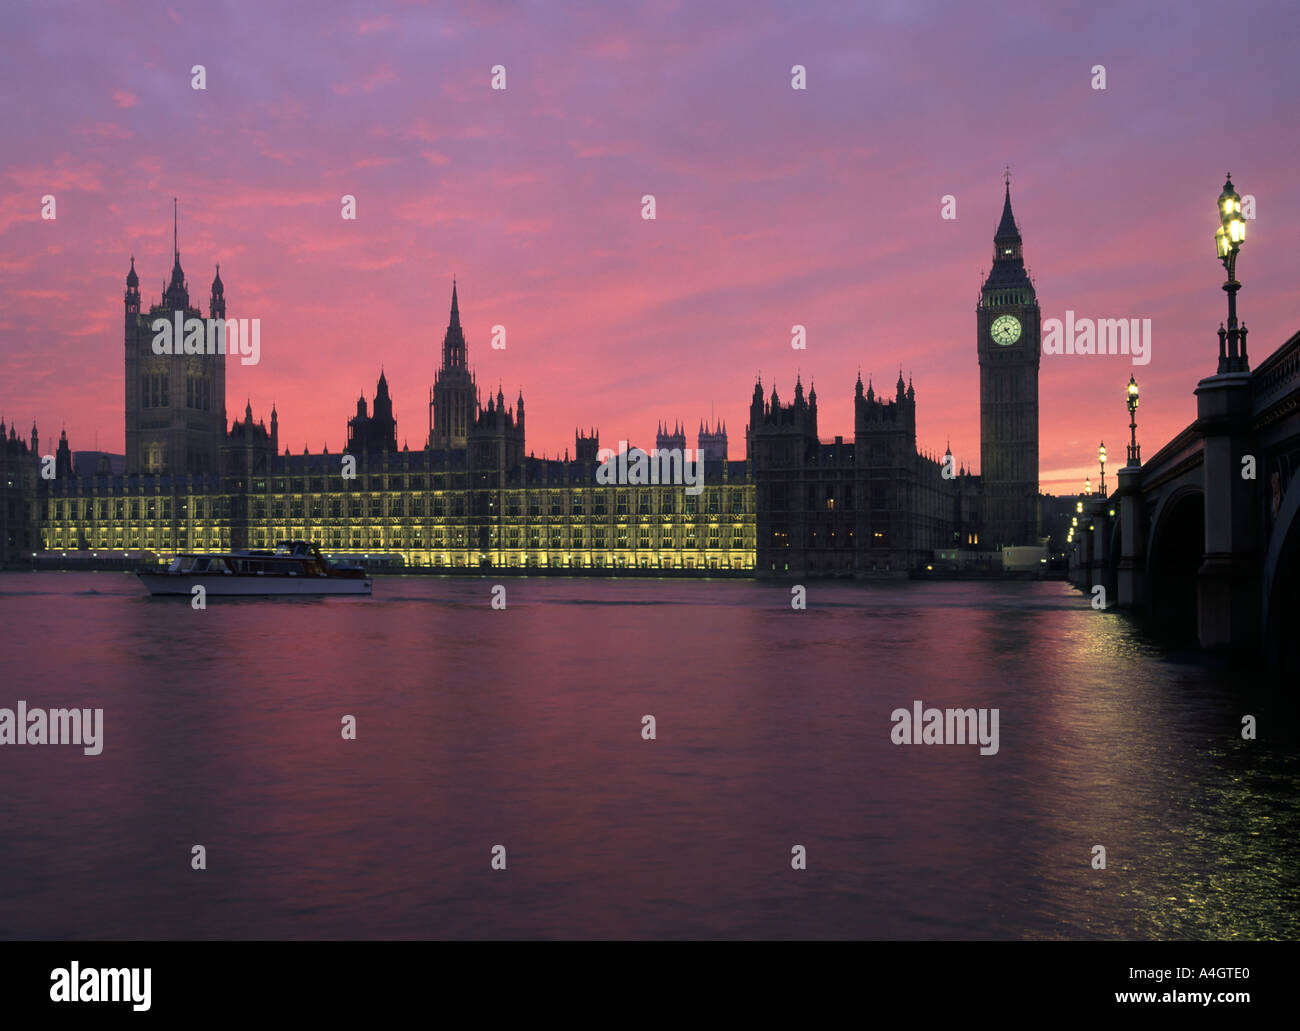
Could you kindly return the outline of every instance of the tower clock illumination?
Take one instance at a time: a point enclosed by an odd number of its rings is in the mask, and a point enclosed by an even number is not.
[[[1000,315],[993,322],[990,329],[990,333],[994,342],[1000,345],[1007,346],[1015,343],[1021,337],[1021,324],[1018,318],[1012,315]]]

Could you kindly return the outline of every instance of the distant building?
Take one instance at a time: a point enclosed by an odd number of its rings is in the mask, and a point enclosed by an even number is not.
[[[700,427],[697,438],[698,442],[698,449],[707,461],[726,461],[728,457],[728,443],[725,422],[719,420],[711,430],[705,422],[701,421]]]
[[[753,567],[755,510],[745,462],[706,462],[703,491],[693,496],[681,485],[602,485],[597,482],[599,434],[575,432],[576,458],[546,459],[527,454],[523,393],[508,407],[501,389],[482,406],[468,365],[455,286],[442,363],[431,395],[430,438],[420,451],[397,450],[392,401],[382,372],[369,412],[362,397],[348,427],[348,453],[356,459],[356,477],[344,478],[339,455],[281,452],[278,415],[273,407],[269,424],[254,420],[251,404],[221,437],[216,472],[131,472],[107,476],[101,468],[74,467],[64,438],[54,480],[38,480],[32,451],[14,439],[12,466],[27,486],[12,489],[14,520],[3,527],[18,550],[94,548],[158,553],[270,546],[282,539],[313,540],[330,554],[366,559],[377,555],[413,567],[745,571]],[[20,527],[23,499],[27,500],[27,534]]]
[[[106,475],[124,475],[126,470],[126,457],[123,455],[95,450],[80,450],[72,452],[73,468],[81,475],[101,474]]]
[[[162,301],[142,314],[139,281],[132,258],[125,286],[125,433],[127,474],[216,474],[225,431],[226,355],[155,354],[152,347],[155,319],[172,320],[177,312],[182,319],[203,317],[198,307],[190,304],[188,286],[181,264],[174,216],[173,264],[170,282],[163,285]],[[218,265],[212,285],[209,312],[212,319],[226,319],[226,302]]]
[[[675,422],[671,432],[666,423],[662,423],[657,427],[655,449],[662,451],[669,451],[673,450],[684,452],[686,446],[686,437],[685,428]]]
[[[456,285],[454,281],[449,322],[443,341],[442,362],[430,392],[430,426],[427,447],[431,449],[459,449],[467,446],[469,426],[474,416],[478,396],[475,378],[468,366],[467,345],[461,324]]]
[[[6,428],[4,420],[0,417],[0,566],[27,557],[40,547],[39,527],[40,519],[36,482],[39,464],[39,437],[34,423],[29,442],[18,437],[14,425]]]
[[[385,375],[381,370],[371,414],[367,416],[365,396],[358,397],[356,415],[348,420],[345,451],[354,454],[386,451],[397,452],[396,421]]]
[[[805,398],[801,381],[797,381],[793,401],[783,405],[775,388],[765,402],[760,382],[755,385],[746,437],[756,494],[757,571],[759,576],[900,577],[932,563],[940,550],[954,553],[978,548],[978,478],[961,472],[945,478],[944,467],[952,468],[950,453],[942,460],[916,451],[916,393],[899,375],[895,397],[886,403],[858,378],[855,397],[855,435],[850,443],[840,436],[824,444],[818,434],[816,388]]]
[[[507,406],[502,388],[482,406],[469,360],[455,282],[435,383],[429,393],[429,433],[422,450],[398,449],[392,397],[382,370],[370,409],[362,395],[347,425],[346,449],[356,472],[337,455],[281,452],[277,410],[255,424],[250,399],[241,420],[225,425],[225,355],[153,355],[149,320],[176,312],[193,315],[174,233],[174,265],[162,302],[143,316],[133,258],[126,291],[126,451],[123,471],[98,451],[75,463],[65,434],[59,442],[51,480],[39,477],[38,438],[0,437],[0,537],[6,561],[25,550],[86,548],[157,552],[268,546],[281,539],[313,540],[331,555],[383,554],[410,566],[755,571],[762,576],[895,576],[967,566],[1002,567],[1000,549],[1036,547],[1042,523],[1057,544],[1059,512],[1040,515],[1037,488],[1038,306],[1025,268],[1007,186],[995,243],[994,268],[982,288],[977,315],[981,418],[981,476],[917,448],[916,392],[900,373],[892,399],[857,378],[852,439],[820,440],[815,388],[806,396],[800,379],[788,405],[756,383],[750,405],[745,461],[729,461],[726,425],[701,421],[697,438],[705,469],[701,494],[688,493],[686,484],[599,483],[599,433],[575,431],[575,456],[547,460],[527,453],[523,394]],[[683,424],[659,422],[655,448],[686,451]],[[209,308],[214,318],[225,316],[224,288],[218,271]]]

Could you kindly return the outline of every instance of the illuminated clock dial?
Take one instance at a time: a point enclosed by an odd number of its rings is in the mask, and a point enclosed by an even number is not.
[[[995,343],[1004,346],[1008,346],[1015,343],[1021,335],[1021,323],[1015,316],[1007,315],[1000,315],[992,323],[990,329],[990,336]]]

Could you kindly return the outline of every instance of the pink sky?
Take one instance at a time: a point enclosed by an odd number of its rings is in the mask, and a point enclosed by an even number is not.
[[[9,11],[0,54],[0,415],[48,441],[65,425],[73,447],[122,451],[122,289],[132,253],[146,303],[157,300],[170,268],[172,195],[180,197],[182,265],[205,314],[214,264],[220,261],[230,317],[261,318],[261,364],[229,366],[227,415],[279,408],[282,447],[339,450],[359,392],[370,398],[382,364],[392,388],[400,440],[421,447],[454,275],[479,385],[526,395],[529,450],[554,455],[572,447],[574,425],[599,427],[603,443],[651,443],[658,419],[696,424],[712,412],[728,421],[732,458],[740,458],[755,373],[789,399],[797,370],[818,387],[821,437],[852,436],[852,390],[859,366],[889,392],[901,366],[916,384],[919,447],[979,465],[975,302],[1000,211],[1005,163],[1044,317],[1152,318],[1153,361],[1136,369],[1126,357],[1043,357],[1040,379],[1042,489],[1076,492],[1104,437],[1117,465],[1128,434],[1123,392],[1131,371],[1141,383],[1140,437],[1147,455],[1195,417],[1195,381],[1214,372],[1224,273],[1213,257],[1214,204],[1226,171],[1258,207],[1237,271],[1255,365],[1300,327],[1296,117],[1300,75],[1292,50],[1300,17],[1292,4],[937,5],[910,1],[884,4],[408,4],[170,5],[143,17],[137,5],[28,4]],[[793,64],[807,66],[807,91],[789,88]],[[357,197],[357,221],[340,219],[341,195]],[[790,349],[793,324],[807,326],[807,351]],[[191,89],[191,65],[206,65],[207,90]],[[490,89],[492,65],[507,67],[507,90]],[[507,327],[506,350],[489,349],[493,324]],[[957,197],[957,220],[939,218],[944,194]],[[644,193],[656,195],[657,220],[640,218]],[[40,218],[43,195],[56,196],[57,220]],[[1094,64],[1106,66],[1107,90],[1090,88]]]

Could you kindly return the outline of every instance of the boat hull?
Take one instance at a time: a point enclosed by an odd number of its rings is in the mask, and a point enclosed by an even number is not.
[[[307,596],[330,595],[369,595],[373,592],[371,577],[324,577],[265,575],[215,575],[138,572],[137,575],[152,595],[192,596],[194,586],[202,586],[207,596]]]

